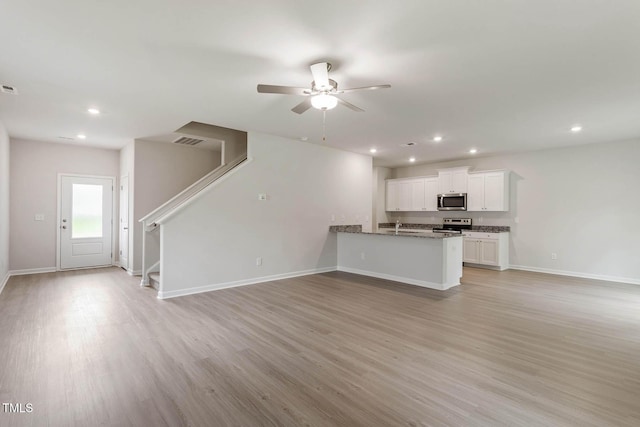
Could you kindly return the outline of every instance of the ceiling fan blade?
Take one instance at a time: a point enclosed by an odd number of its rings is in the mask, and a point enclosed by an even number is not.
[[[258,93],[286,94],[293,95],[309,95],[309,89],[305,88],[301,88],[286,86],[269,85],[259,84],[257,88]]]
[[[319,90],[329,90],[333,87],[330,84],[328,74],[328,64],[324,62],[322,63],[312,64],[310,67],[315,83],[315,87]]]
[[[384,84],[386,85],[379,85],[363,87],[344,89],[345,90],[340,90],[336,93],[344,93],[363,90],[375,90],[380,89],[389,88],[392,86],[388,84]]]
[[[362,112],[366,111],[348,102],[336,97],[336,98],[338,101],[338,103],[354,111],[358,112]]]
[[[312,107],[311,100],[311,98],[307,98],[299,104],[292,108],[291,111],[292,111],[298,114],[302,114],[303,113]]]

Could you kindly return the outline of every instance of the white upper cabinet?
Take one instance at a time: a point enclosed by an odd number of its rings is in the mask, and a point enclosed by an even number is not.
[[[494,172],[473,173],[468,175],[468,184],[467,211],[509,211],[509,171],[496,171]]]
[[[416,179],[410,181],[411,191],[411,211],[418,211],[425,210],[425,184],[424,179]]]
[[[464,167],[462,168],[455,168],[439,170],[438,178],[439,182],[439,193],[467,193],[468,167]]]
[[[412,188],[410,180],[387,180],[386,185],[386,211],[410,211],[412,208]]]
[[[484,174],[478,173],[480,174],[469,174],[468,178],[467,211],[480,211],[484,210]]]
[[[438,177],[427,177],[425,178],[391,179],[386,181],[386,211],[437,211]]]
[[[437,195],[439,191],[439,182],[438,177],[424,178],[425,188],[425,206],[423,210],[428,211],[437,211]]]

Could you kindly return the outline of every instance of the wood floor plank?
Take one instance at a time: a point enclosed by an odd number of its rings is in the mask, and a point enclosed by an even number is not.
[[[12,277],[0,297],[0,401],[33,405],[33,413],[0,413],[0,426],[148,425],[162,426],[635,426],[640,424],[640,286],[511,270],[500,272],[465,267],[462,286],[444,292],[340,272],[327,273],[159,301],[154,290],[138,286],[138,280],[115,268]]]

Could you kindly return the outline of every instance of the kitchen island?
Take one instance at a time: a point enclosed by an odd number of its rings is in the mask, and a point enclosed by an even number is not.
[[[394,229],[381,229],[376,232],[363,232],[361,226],[331,226],[329,231],[337,233],[337,270],[400,282],[435,289],[444,290],[459,285],[462,272],[463,239],[460,234],[436,233],[429,230],[399,230],[397,234]]]

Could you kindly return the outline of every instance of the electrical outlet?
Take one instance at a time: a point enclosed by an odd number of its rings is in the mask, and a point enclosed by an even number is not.
[[[365,258],[365,254],[363,251],[361,254],[361,259],[364,260],[365,260],[366,256]]]
[[[256,260],[256,266],[261,266],[262,264],[262,257],[257,257]]]
[[[36,221],[44,221],[44,214],[35,214],[34,219]]]
[[[334,222],[335,222],[336,219],[335,214],[332,214],[331,217],[331,221]]]
[[[260,193],[258,196],[258,200],[263,201],[267,200],[267,194],[265,193]]]
[[[551,253],[551,258],[552,260],[556,260],[558,259],[557,254],[558,253]]]

